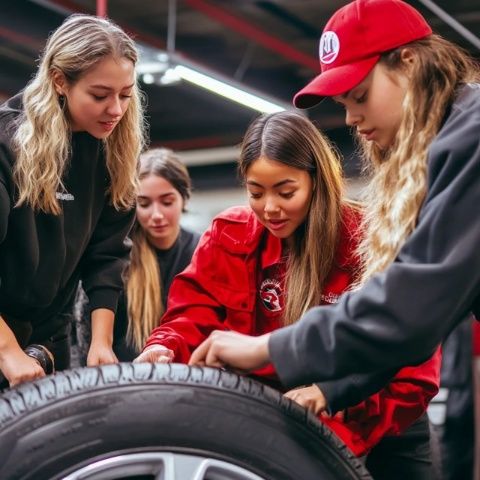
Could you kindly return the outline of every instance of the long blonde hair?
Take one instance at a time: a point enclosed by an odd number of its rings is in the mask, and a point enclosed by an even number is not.
[[[35,210],[58,215],[62,211],[56,196],[57,189],[63,190],[62,178],[71,154],[71,131],[64,104],[55,91],[52,73],[56,71],[62,72],[71,86],[90,69],[107,56],[130,59],[135,65],[138,55],[134,43],[122,29],[109,20],[87,15],[76,14],[67,18],[64,22],[48,39],[36,74],[24,90],[23,95],[24,110],[13,139],[13,145],[17,156],[14,172],[14,177],[18,192],[17,206],[28,204]],[[109,195],[116,209],[128,208],[134,203],[137,159],[144,145],[144,128],[143,111],[140,91],[135,83],[132,90],[131,99],[126,112],[110,136],[104,142],[107,169],[110,177]]]
[[[305,223],[295,231],[293,245],[290,250],[286,273],[286,301],[284,315],[284,324],[291,324],[298,320],[307,309],[321,303],[321,294],[334,260],[341,222],[343,183],[341,166],[338,156],[328,141],[309,120],[299,114],[291,112],[281,112],[260,117],[249,127],[244,138],[241,150],[239,165],[239,173],[245,179],[249,166],[262,156],[308,172],[312,177],[314,189],[309,210]]]
[[[148,239],[145,231],[137,220],[131,232],[132,246],[130,257],[130,263],[125,275],[125,280],[127,296],[128,327],[127,332],[127,341],[138,350],[144,346],[145,342],[163,314],[161,273],[154,248]],[[172,151],[164,148],[150,150],[141,155],[140,160],[139,182],[152,175],[166,179],[180,194],[183,200],[183,208],[190,197],[191,189],[191,181],[187,169]]]
[[[404,111],[400,127],[393,146],[385,152],[372,142],[360,141],[367,173],[372,176],[365,193],[365,213],[362,227],[365,233],[358,250],[363,269],[358,285],[362,284],[375,273],[384,270],[395,258],[403,244],[415,227],[418,215],[427,191],[427,159],[429,146],[439,130],[449,107],[453,101],[460,85],[479,79],[478,67],[461,49],[437,35],[432,35],[382,55],[380,62],[389,70],[391,76],[405,68],[402,63],[401,52],[406,47],[412,50],[415,56],[403,105]]]

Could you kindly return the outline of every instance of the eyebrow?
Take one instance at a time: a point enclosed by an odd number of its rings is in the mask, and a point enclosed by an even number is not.
[[[161,198],[167,197],[170,196],[175,195],[175,193],[176,192],[173,191],[169,192],[162,194],[157,197]],[[137,195],[137,199],[149,199],[152,197],[145,195]]]
[[[106,90],[111,91],[115,90],[114,89],[108,86],[102,85],[91,85],[90,88],[94,88]],[[123,87],[121,90],[124,90],[133,88],[134,84],[132,83],[131,85]]]
[[[296,183],[296,180],[290,179],[285,179],[273,185],[274,188],[277,188],[286,184],[292,183]],[[252,180],[248,180],[250,181],[245,182],[249,185],[260,187],[260,188],[264,188],[263,185],[260,184]]]
[[[345,99],[346,99],[353,94],[354,90],[355,90],[361,86],[359,85],[357,85],[343,94],[340,95],[340,98]]]

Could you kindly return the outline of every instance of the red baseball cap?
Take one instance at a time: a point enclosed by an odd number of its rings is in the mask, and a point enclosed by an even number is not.
[[[320,40],[319,51],[321,74],[295,95],[293,104],[299,108],[308,108],[320,102],[323,97],[344,94],[360,83],[369,73],[378,61],[382,53],[430,35],[433,31],[420,13],[410,5],[400,0],[355,0],[338,10],[327,23]]]

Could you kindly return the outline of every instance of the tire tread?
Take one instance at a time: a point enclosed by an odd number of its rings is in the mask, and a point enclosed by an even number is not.
[[[371,478],[363,463],[337,438],[335,434],[305,409],[284,396],[279,392],[252,379],[240,376],[230,372],[211,368],[193,367],[181,364],[147,364],[119,363],[121,364],[79,368],[62,372],[6,390],[0,397],[0,435],[17,422],[22,416],[72,396],[90,391],[96,391],[122,385],[159,383],[181,385],[192,385],[248,395],[261,403],[276,407],[287,416],[302,424],[316,434],[349,465],[359,479],[367,480]]]

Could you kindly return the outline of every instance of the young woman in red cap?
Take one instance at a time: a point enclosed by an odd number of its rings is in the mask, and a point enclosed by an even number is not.
[[[372,176],[366,197],[367,212],[364,218],[365,237],[360,246],[363,274],[358,283],[363,288],[344,294],[337,305],[313,308],[294,325],[254,338],[231,332],[215,332],[192,354],[191,363],[211,365],[229,365],[238,369],[251,370],[272,361],[283,383],[289,386],[340,378],[359,372],[371,372],[371,382],[367,377],[362,389],[367,393],[383,374],[385,383],[397,367],[423,361],[469,312],[480,313],[480,229],[478,213],[480,198],[480,69],[461,49],[435,34],[417,10],[400,0],[357,0],[338,10],[326,25],[320,43],[321,74],[295,96],[295,104],[301,108],[312,106],[328,95],[345,107],[347,124],[355,129]]]
[[[294,113],[285,112],[261,117],[255,121],[247,131],[241,150],[239,170],[248,190],[250,207],[235,207],[219,215],[202,238],[189,267],[174,280],[169,295],[169,307],[160,325],[153,331],[137,361],[188,362],[191,352],[215,329],[225,329],[259,335],[293,323],[311,306],[338,302],[339,297],[355,280],[359,267],[356,252],[359,238],[358,225],[360,217],[358,207],[342,200],[342,182],[340,164],[326,140],[306,118]],[[429,401],[438,390],[440,356],[438,352],[421,366],[401,369],[387,387],[360,403],[352,400],[352,393],[344,393],[344,402],[355,407],[346,410],[345,417],[321,417],[358,456],[366,455],[385,436],[398,434],[414,423],[424,412]],[[308,400],[310,410],[319,415],[325,408],[325,399],[336,384],[319,384],[288,392],[287,396],[297,400],[301,397]],[[262,381],[280,387],[275,371],[270,366],[254,373]]]

